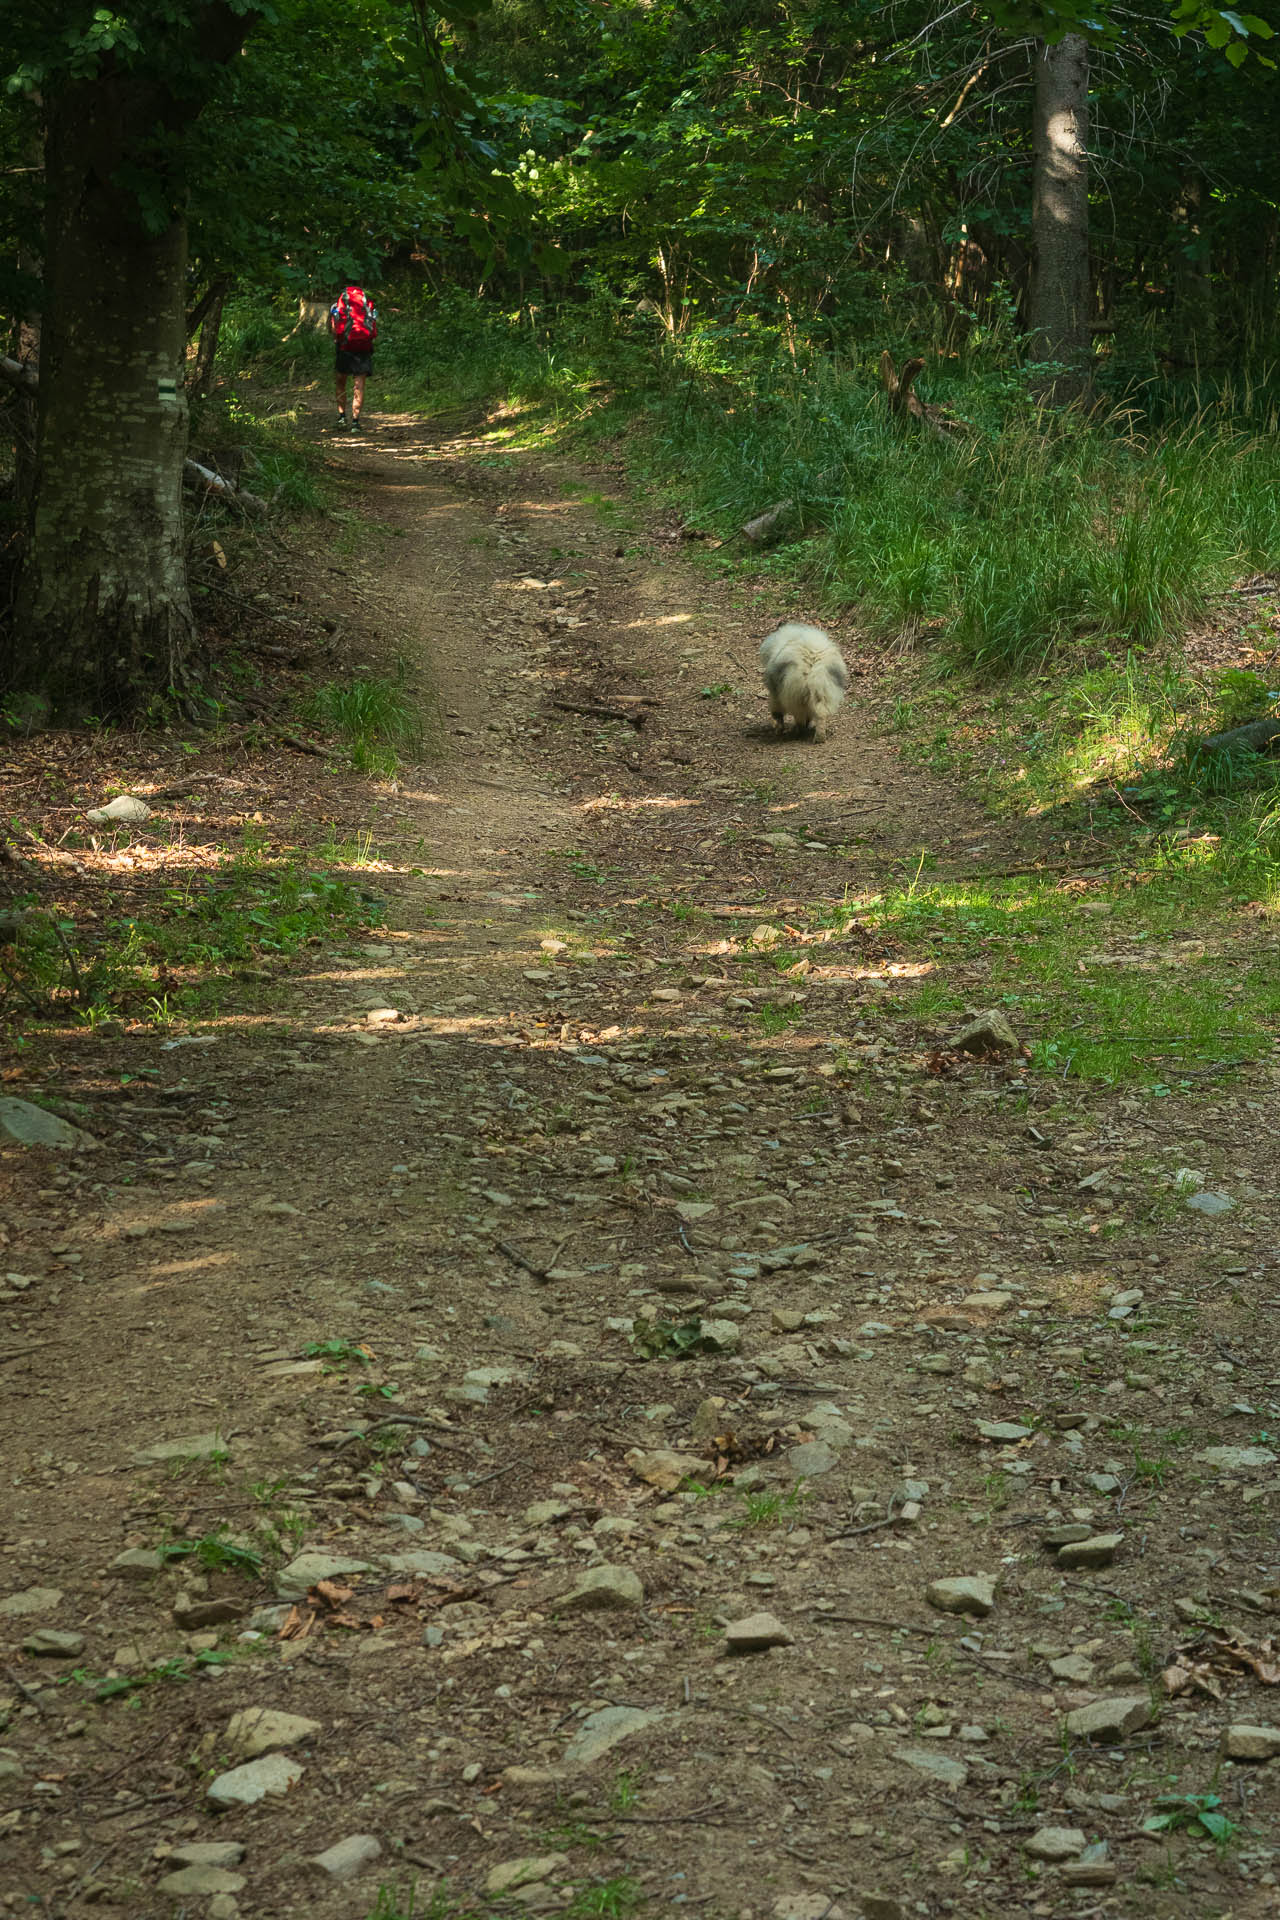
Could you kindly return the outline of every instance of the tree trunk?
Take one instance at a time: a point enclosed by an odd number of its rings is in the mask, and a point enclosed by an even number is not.
[[[202,317],[190,392],[201,398],[207,397],[212,384],[224,305],[228,287],[224,284],[213,290],[211,299]]]
[[[1030,349],[1033,359],[1058,363],[1066,370],[1049,383],[1053,398],[1079,397],[1089,386],[1092,351],[1090,330],[1091,290],[1088,215],[1089,52],[1085,39],[1070,33],[1054,45],[1039,41],[1033,61],[1035,82],[1032,220],[1033,261],[1029,307]]]
[[[181,496],[187,410],[182,383],[186,233],[183,216],[161,217],[159,231],[149,231],[136,187],[124,178],[136,129],[154,126],[155,108],[127,79],[109,78],[68,85],[50,107],[46,145],[46,260],[36,479],[31,541],[20,581],[16,632],[5,676],[11,687],[40,694],[60,718],[119,713],[188,683],[194,631],[186,580]]]
[[[1183,237],[1175,252],[1173,278],[1173,307],[1170,344],[1171,356],[1175,363],[1193,366],[1205,358],[1213,359],[1217,331],[1208,244],[1202,230],[1206,197],[1202,177],[1189,168],[1184,181],[1181,207],[1176,210]]]
[[[26,544],[34,494],[37,408],[34,392],[15,391],[12,399],[14,444],[14,494],[19,542]],[[43,263],[27,235],[38,230],[38,196],[32,195],[34,204],[27,206],[25,194],[19,205],[15,227],[18,232],[17,265],[22,278],[39,284]],[[35,178],[44,170],[38,99],[18,104],[21,131],[19,150]],[[33,305],[18,319],[13,344],[14,356],[21,367],[38,374],[40,351],[40,313]]]

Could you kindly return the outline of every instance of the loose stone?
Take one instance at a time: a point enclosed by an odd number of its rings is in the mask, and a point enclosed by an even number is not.
[[[929,1603],[941,1611],[985,1617],[991,1612],[995,1604],[996,1578],[985,1573],[967,1577],[946,1578],[935,1581],[927,1588],[926,1597]]]

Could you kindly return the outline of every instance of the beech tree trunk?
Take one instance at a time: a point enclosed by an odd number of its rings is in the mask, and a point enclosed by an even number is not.
[[[1088,42],[1070,33],[1054,44],[1039,41],[1034,57],[1034,149],[1032,215],[1033,256],[1029,303],[1030,347],[1035,360],[1059,362],[1066,371],[1050,383],[1055,398],[1076,397],[1088,388],[1092,355],[1088,206],[1089,66]]]
[[[141,57],[127,62],[104,50],[90,72],[64,71],[45,95],[45,246],[37,438],[30,529],[20,573],[12,636],[0,661],[0,686],[27,694],[52,715],[68,720],[144,709],[158,696],[188,692],[194,673],[194,629],[186,579],[181,494],[187,422],[184,386],[186,233],[184,181],[185,137],[202,110],[218,71],[233,57],[257,16],[251,0],[205,0],[179,11]]]
[[[186,219],[162,216],[157,233],[147,230],[135,180],[124,178],[136,130],[153,129],[158,116],[144,89],[117,77],[68,85],[50,105],[46,143],[46,256],[35,487],[30,539],[20,578],[15,635],[5,677],[11,687],[43,696],[53,714],[66,719],[122,712],[188,683],[194,630],[186,579],[181,497],[187,419],[184,390]]]

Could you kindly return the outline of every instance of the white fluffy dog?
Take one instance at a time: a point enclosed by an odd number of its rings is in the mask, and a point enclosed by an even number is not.
[[[763,642],[759,653],[774,725],[782,732],[787,714],[792,717],[797,731],[811,726],[815,740],[822,738],[826,727],[836,716],[849,684],[849,673],[837,646],[823,630],[803,623],[787,622],[769,635]]]

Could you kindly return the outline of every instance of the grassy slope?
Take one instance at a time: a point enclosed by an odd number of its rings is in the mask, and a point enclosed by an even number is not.
[[[605,435],[621,446],[636,487],[682,510],[691,526],[725,541],[706,564],[765,573],[856,611],[893,649],[888,725],[902,733],[904,751],[977,786],[990,808],[1047,815],[1082,872],[935,881],[929,855],[901,896],[852,903],[893,926],[919,956],[976,958],[988,968],[989,994],[1033,1034],[1043,1071],[1135,1082],[1163,1092],[1267,1047],[1278,1006],[1270,960],[1252,935],[1277,893],[1276,822],[1272,769],[1259,760],[1196,771],[1184,754],[1187,738],[1266,708],[1276,637],[1268,601],[1248,598],[1236,623],[1206,620],[1234,583],[1280,553],[1280,449],[1264,407],[1249,394],[1189,413],[1148,435],[1117,410],[1092,422],[1040,412],[995,344],[975,337],[964,358],[942,363],[931,392],[967,425],[952,443],[894,426],[870,372],[826,358],[807,367],[734,365],[707,339],[657,354],[647,324],[587,310],[549,338],[462,299],[418,317],[390,302],[371,408],[490,413],[486,444],[494,461],[521,444],[570,445]],[[323,378],[329,363],[324,339],[285,339],[271,318],[245,311],[228,337],[227,364],[251,357],[287,377]],[[764,555],[731,537],[747,517],[784,500],[780,543]]]

